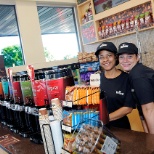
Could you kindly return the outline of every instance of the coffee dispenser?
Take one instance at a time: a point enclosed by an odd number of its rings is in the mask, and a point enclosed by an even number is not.
[[[31,116],[31,119],[33,119],[32,126],[33,132],[35,132],[34,134],[30,136],[30,140],[36,143],[40,143],[44,142],[42,140],[40,129],[39,122],[39,118],[38,111],[40,108],[44,108],[44,107],[48,108],[49,104],[47,92],[46,86],[45,77],[44,71],[40,70],[34,70],[33,66],[29,65],[27,68],[29,77],[31,81],[31,83],[33,94],[34,101],[35,107],[34,106],[31,110],[31,114],[34,116]]]
[[[11,79],[13,91],[14,105],[14,111],[13,109],[14,117],[14,127],[11,128],[11,132],[12,131],[16,133],[20,133],[18,132],[22,131],[26,129],[25,115],[23,101],[21,88],[20,83],[20,75],[18,74],[14,74],[16,75],[12,76],[12,81]]]
[[[22,74],[20,76],[20,83],[22,94],[24,108],[25,110],[24,109],[25,113],[24,111],[25,117],[25,127],[26,129],[20,131],[19,134],[24,137],[29,137],[33,132],[31,124],[31,110],[33,109],[30,109],[34,107],[33,96],[32,90],[31,83],[28,77],[27,72],[22,72]]]
[[[9,89],[8,78],[6,77],[4,77],[0,80],[2,80],[2,86],[4,95],[4,99],[2,107],[2,112],[5,113],[6,119],[5,117],[5,122],[4,123],[8,125],[6,126],[10,126],[8,127],[12,126],[12,118],[10,114],[10,106],[9,93]]]
[[[58,98],[61,100],[65,100],[65,90],[66,86],[70,86],[74,85],[74,81],[71,70],[70,68],[57,68],[49,71],[45,71],[46,82],[47,90],[49,101],[51,101],[51,99]]]
[[[6,110],[4,104],[4,95],[2,85],[1,78],[0,81],[0,119],[2,124],[6,125]]]

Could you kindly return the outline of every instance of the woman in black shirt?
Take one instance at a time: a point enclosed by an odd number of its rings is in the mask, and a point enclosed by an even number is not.
[[[128,74],[123,72],[120,70],[116,68],[117,63],[117,59],[116,54],[117,54],[117,50],[115,46],[112,42],[103,42],[97,47],[97,51],[95,53],[99,60],[100,64],[104,71],[101,74],[100,86],[101,90],[104,94],[107,102],[107,107],[109,114],[110,125],[113,126],[117,127],[130,129],[130,124],[128,119],[126,115],[131,112],[135,105],[133,98],[131,94],[128,78]]]

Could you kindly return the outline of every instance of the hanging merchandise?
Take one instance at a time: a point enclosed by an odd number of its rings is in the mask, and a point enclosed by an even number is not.
[[[39,122],[41,130],[41,134],[42,134],[43,141],[45,152],[47,154],[55,154],[55,150],[53,140],[53,138],[50,126],[49,117],[47,113],[47,112],[46,108],[41,108],[43,109],[39,109]]]

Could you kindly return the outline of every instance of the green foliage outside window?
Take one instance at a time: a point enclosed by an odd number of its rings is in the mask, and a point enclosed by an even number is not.
[[[12,67],[13,65],[18,66],[23,65],[24,63],[22,55],[22,50],[20,46],[16,45],[12,46],[9,46],[5,48],[2,49],[1,54],[3,55],[4,59],[5,67]]]

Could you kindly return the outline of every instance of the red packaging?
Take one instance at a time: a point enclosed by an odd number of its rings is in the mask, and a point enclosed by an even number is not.
[[[47,94],[46,83],[44,79],[40,79],[42,80],[33,80],[32,83],[32,88],[33,94],[35,105],[36,106],[44,106],[48,104],[48,98]]]
[[[22,93],[20,83],[19,81],[14,81],[12,82],[13,90],[13,94],[15,103],[19,103],[23,102]]]

